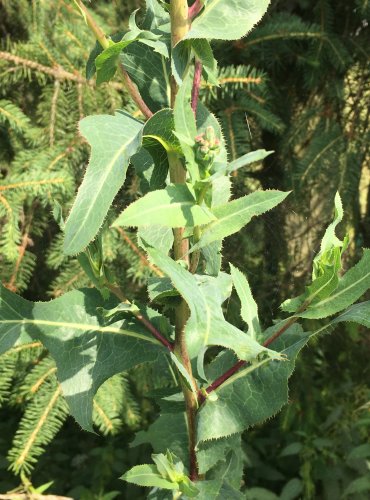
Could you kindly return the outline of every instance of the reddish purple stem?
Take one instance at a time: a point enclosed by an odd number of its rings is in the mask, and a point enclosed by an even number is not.
[[[190,7],[189,8],[189,17],[191,20],[198,15],[201,10],[202,10],[204,6],[202,0],[195,0],[194,4]]]
[[[195,69],[193,83],[191,101],[191,105],[195,116],[196,114],[199,98],[199,94],[201,82],[202,70],[202,64],[200,61],[196,61],[195,64]]]

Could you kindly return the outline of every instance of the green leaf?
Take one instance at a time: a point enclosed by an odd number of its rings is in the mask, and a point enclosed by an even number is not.
[[[296,356],[308,341],[308,335],[304,335],[300,326],[294,325],[281,337],[274,343],[274,347],[283,355],[287,357],[287,361],[279,362],[266,359],[247,365],[230,378],[215,391],[217,397],[213,400],[207,399],[198,412],[197,429],[198,442],[225,437],[233,434],[243,432],[246,428],[260,423],[276,414],[288,400],[288,380],[293,371]],[[209,378],[214,380],[234,364],[236,360],[231,357],[230,353],[226,352],[216,358],[209,368],[207,374]],[[267,337],[271,335],[280,327],[276,326],[265,333]]]
[[[274,152],[272,151],[268,151],[261,149],[262,150],[257,150],[246,154],[230,163],[227,168],[227,173],[231,173],[239,169],[252,163],[261,161]]]
[[[328,227],[323,238],[320,251],[315,258],[313,265],[312,283],[306,289],[305,293],[293,299],[289,299],[283,303],[281,307],[283,311],[293,313],[304,307],[307,304],[313,305],[330,296],[337,288],[339,281],[339,273],[342,267],[342,255],[346,248],[347,244],[347,240],[341,241],[336,237],[335,232],[336,226],[342,221],[343,215],[343,211],[340,197],[337,192],[335,199],[335,216],[333,221]]]
[[[178,489],[178,484],[169,481],[165,479],[160,475],[156,466],[154,465],[145,464],[143,465],[135,466],[123,475],[121,478],[122,479],[130,483],[145,487],[156,487],[160,488],[173,490]]]
[[[155,30],[160,29],[164,26],[170,22],[170,18],[169,14],[160,4],[157,0],[146,0],[146,14],[142,26],[146,29],[155,32]]]
[[[201,443],[198,447],[197,452],[197,458],[200,474],[205,474],[219,462],[225,462],[225,461],[230,450],[236,450],[241,448],[241,436],[238,434],[230,437]]]
[[[180,87],[177,94],[175,102],[174,111],[175,133],[180,142],[182,151],[185,156],[187,169],[189,172],[193,182],[200,179],[199,170],[195,160],[195,153],[194,151],[195,139],[197,135],[197,127],[194,115],[191,106],[191,95],[192,81],[189,74]]]
[[[300,313],[299,316],[303,318],[314,319],[321,319],[335,314],[350,306],[360,298],[370,287],[370,249],[365,249],[362,257],[359,263],[348,271],[339,279],[339,283],[334,292],[328,297],[307,308],[305,312]]]
[[[91,158],[83,181],[78,191],[76,199],[65,225],[64,253],[68,255],[73,255],[82,251],[97,234],[112,203],[114,198],[124,182],[130,157],[135,153],[140,145],[141,139],[142,123],[134,119],[129,115],[123,112],[117,112],[114,116],[104,115],[86,117],[80,123],[80,132],[87,140],[92,148]]]
[[[236,40],[245,36],[262,18],[268,7],[270,0],[208,0],[205,7],[200,14],[193,21],[190,30],[184,38],[187,39],[201,38],[227,40]]]
[[[127,47],[120,57],[124,67],[138,88],[141,95],[151,111],[155,112],[170,105],[170,61],[150,48],[140,41]]]
[[[303,490],[303,484],[301,480],[297,478],[293,478],[285,485],[282,491],[280,496],[280,500],[293,500],[300,497],[301,494]]]
[[[170,228],[163,226],[152,224],[154,225],[140,227],[137,234],[138,238],[139,245],[145,249],[145,243],[156,248],[167,254],[172,248],[174,239],[173,232]]]
[[[213,55],[213,52],[210,44],[208,40],[204,39],[199,39],[197,40],[193,40],[191,46],[194,53],[196,57],[203,65],[203,70],[206,74],[208,82],[213,85],[218,85],[217,62]]]
[[[120,54],[126,47],[136,40],[122,40],[122,41],[115,43],[113,41],[111,46],[104,50],[96,57],[95,62],[97,77],[96,81],[97,85],[110,81],[114,76],[116,72]]]
[[[154,224],[175,228],[185,226],[192,227],[198,225],[203,225],[208,223],[215,218],[207,207],[197,205],[195,200],[187,185],[177,184],[167,186],[164,190],[153,191],[147,194],[127,207],[116,220],[112,226],[133,226],[137,227],[146,226],[149,221]]]
[[[156,249],[148,247],[147,252],[153,263],[169,276],[173,284],[188,304],[191,314],[186,327],[186,339],[190,357],[195,359],[200,353],[204,353],[205,348],[212,345],[226,347],[234,350],[241,359],[252,359],[264,352],[275,358],[277,354],[260,345],[249,336],[224,320],[221,306],[230,292],[230,277],[222,273],[218,278],[214,278],[205,276],[197,278],[182,267],[180,263],[176,262]]]
[[[231,274],[235,288],[241,302],[241,313],[242,319],[248,324],[248,333],[254,340],[259,336],[261,332],[258,315],[258,308],[256,302],[255,302],[250,289],[248,281],[242,273],[230,263]]]
[[[163,148],[168,152],[177,152],[181,153],[181,149],[180,144],[173,132],[175,126],[173,110],[169,109],[163,109],[153,115],[145,124],[143,131],[143,145],[150,151],[151,138],[153,139],[162,145]]]
[[[342,322],[354,322],[366,327],[370,329],[370,301],[365,301],[367,302],[362,302],[351,306],[344,312],[339,316],[334,319],[330,324],[336,324]]]
[[[280,203],[287,197],[289,193],[273,190],[266,191],[257,191],[251,194],[232,201],[222,206],[218,206],[212,210],[217,220],[209,224],[203,231],[199,242],[191,248],[191,252],[208,245],[214,241],[220,240],[237,232],[251,220],[255,216],[260,215],[273,208]]]
[[[56,363],[58,371],[57,375],[62,387],[63,392],[73,416],[84,429],[92,430],[92,409],[94,396],[104,381],[116,374],[146,361],[155,361],[164,350],[159,344],[135,318],[108,323],[103,316],[97,313],[98,308],[111,309],[119,304],[115,299],[108,303],[104,303],[98,291],[93,289],[77,290],[70,292],[55,300],[48,302],[40,302],[32,303],[10,292],[0,285],[1,298],[0,307],[0,352],[9,349],[16,341],[22,332],[26,332],[34,340],[40,341],[49,351]],[[160,322],[161,316],[157,313],[148,311],[152,323]]]
[[[151,191],[165,188],[169,168],[167,152],[158,142],[153,140],[149,143],[147,139],[146,143],[147,149],[143,147],[135,154],[131,158],[130,160],[135,169],[136,174],[140,180],[140,189],[143,194]]]

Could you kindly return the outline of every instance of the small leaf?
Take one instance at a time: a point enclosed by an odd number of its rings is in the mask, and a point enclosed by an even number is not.
[[[249,336],[250,335],[254,340],[261,332],[258,316],[258,308],[256,302],[255,302],[247,280],[245,277],[237,268],[230,264],[231,274],[235,288],[241,302],[241,315],[243,320],[247,323]]]
[[[73,206],[65,225],[64,254],[73,255],[82,251],[96,235],[100,228],[111,204],[118,191],[124,183],[130,158],[137,150],[141,142],[142,123],[123,112],[117,112],[115,116],[103,115],[84,118],[80,123],[81,134],[86,138],[92,148],[91,158],[83,181],[79,189]]]
[[[303,447],[301,443],[299,442],[294,442],[285,447],[281,452],[279,456],[282,457],[284,457],[294,455],[298,455],[301,451]]]
[[[255,216],[260,215],[273,208],[280,203],[287,197],[289,193],[273,190],[268,191],[258,191],[230,202],[225,205],[216,207],[212,210],[217,220],[206,226],[202,233],[200,240],[196,245],[192,247],[191,252],[208,245],[214,241],[220,240],[237,232],[251,220]]]
[[[193,40],[191,46],[194,53],[197,59],[200,60],[203,65],[203,70],[206,73],[208,82],[213,85],[218,85],[217,68],[217,62],[213,55],[213,52],[210,44],[208,40],[204,39],[199,39],[197,40]]]
[[[261,161],[274,152],[272,151],[268,151],[261,149],[263,150],[257,150],[246,154],[230,163],[227,168],[227,173],[231,173],[243,167],[252,163]]]
[[[215,219],[213,215],[207,207],[197,205],[195,200],[187,185],[177,184],[167,186],[164,190],[153,191],[147,194],[127,207],[113,224],[113,227],[118,226],[131,226],[138,227],[147,226],[149,221],[154,224],[175,228],[184,226],[191,227],[206,224]]]
[[[173,490],[178,489],[178,483],[173,483],[165,479],[160,475],[156,466],[154,465],[145,464],[133,467],[120,478],[130,483],[145,487],[156,487],[160,488]]]
[[[115,43],[113,41],[111,46],[104,50],[96,57],[95,62],[96,69],[97,75],[97,85],[110,81],[114,76],[116,72],[120,53],[129,45],[135,41],[133,40],[125,40]]]

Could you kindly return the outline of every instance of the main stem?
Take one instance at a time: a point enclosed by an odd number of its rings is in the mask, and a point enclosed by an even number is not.
[[[198,469],[195,449],[196,443],[196,414],[198,406],[197,399],[193,392],[182,382],[182,390],[185,398],[188,431],[189,443],[189,467],[190,477],[193,481],[198,479]],[[185,339],[185,326],[189,316],[189,311],[186,303],[183,299],[175,311],[175,352],[192,379],[192,370]],[[189,17],[187,0],[171,0],[170,4],[171,14],[171,36],[172,48],[184,37],[189,29]],[[183,184],[186,182],[186,171],[179,157],[174,153],[169,153],[170,178],[172,183]],[[184,258],[188,261],[187,255],[189,248],[188,240],[183,238],[184,228],[179,228],[174,230],[174,257],[176,261]],[[171,104],[174,106],[178,88],[172,77],[171,88]]]

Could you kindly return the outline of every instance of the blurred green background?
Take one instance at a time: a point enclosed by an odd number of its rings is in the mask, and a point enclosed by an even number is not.
[[[321,236],[331,217],[334,193],[340,190],[346,215],[342,230],[352,239],[346,258],[352,263],[359,257],[362,247],[370,246],[369,85],[369,4],[368,0],[273,0],[264,21],[247,37],[237,42],[213,44],[219,63],[220,88],[202,85],[201,97],[221,121],[231,160],[254,149],[275,150],[275,154],[233,177],[233,194],[245,194],[259,188],[293,190],[288,202],[228,239],[223,251],[226,258],[248,274],[265,326],[269,326],[282,300],[302,292]],[[34,301],[55,298],[73,288],[90,284],[75,259],[61,256],[61,235],[51,213],[55,199],[68,209],[88,161],[88,148],[76,131],[79,119],[89,114],[112,113],[117,107],[136,112],[119,81],[99,87],[85,80],[84,67],[94,40],[69,0],[0,0],[0,280],[10,289]],[[93,411],[98,435],[83,433],[70,417],[58,390],[54,364],[42,347],[35,345],[26,350],[13,350],[0,357],[0,494],[22,485],[38,487],[53,481],[48,491],[81,499],[145,499],[145,491],[127,485],[116,479],[132,465],[146,460],[150,447],[130,448],[135,431],[146,428],[159,411],[146,395],[164,382],[146,366],[108,381],[99,392]],[[246,498],[252,500],[370,498],[370,441],[369,338],[367,330],[349,325],[310,343],[301,356],[291,382],[289,405],[272,420],[244,434]],[[104,233],[108,264],[119,270],[120,279],[129,297],[146,298],[145,281],[152,271],[138,247],[134,232],[107,229]],[[97,0],[90,3],[106,32],[112,34],[126,27],[129,13],[143,4],[138,0]],[[131,170],[126,185],[117,198],[117,204],[134,200],[140,193],[140,183]],[[229,321],[239,324],[237,297],[232,295],[225,312]]]

